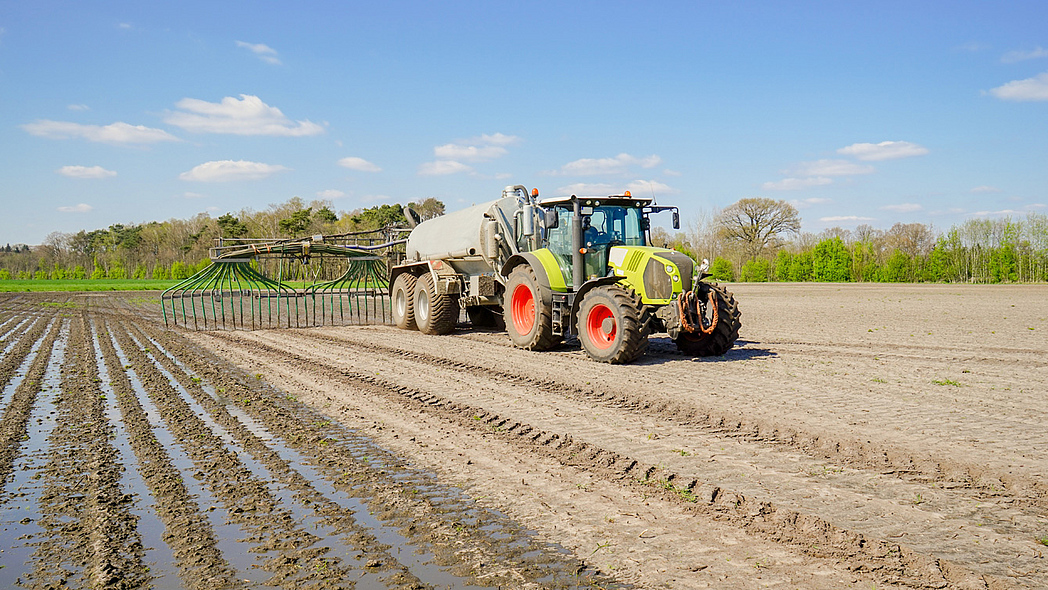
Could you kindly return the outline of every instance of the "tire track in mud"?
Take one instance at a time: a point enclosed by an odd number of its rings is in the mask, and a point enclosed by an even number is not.
[[[496,362],[487,363],[469,362],[375,343],[371,340],[350,339],[352,333],[343,338],[300,331],[296,335],[322,339],[339,346],[352,345],[364,350],[381,350],[384,354],[487,375],[495,375],[513,382],[530,385],[578,399],[603,404],[609,407],[656,416],[682,426],[702,428],[713,434],[738,437],[747,441],[764,443],[794,449],[815,458],[826,458],[852,468],[911,479],[923,483],[934,483],[947,488],[973,490],[979,500],[1001,502],[1009,505],[1030,506],[1043,514],[1048,508],[1048,484],[1037,477],[1020,472],[1002,472],[974,463],[957,461],[939,456],[919,454],[911,450],[826,432],[812,432],[796,425],[748,414],[713,409],[697,401],[682,402],[662,395],[653,396],[651,390],[640,393],[630,386],[617,388],[613,382],[602,383],[601,388],[584,387],[574,383],[553,380],[501,369]],[[454,338],[514,350],[507,342],[492,342],[486,333],[481,341],[476,334],[455,335]],[[571,357],[578,355],[566,351],[554,354]]]
[[[215,368],[219,363],[196,352],[182,339],[145,328],[151,338],[161,341],[171,357],[189,365],[196,374],[203,375],[208,383],[219,384],[242,411],[247,412],[303,455],[338,489],[367,503],[382,520],[393,523],[410,542],[427,548],[440,564],[451,568],[454,573],[487,586],[510,586],[531,587],[537,584],[550,588],[575,587],[580,584],[607,587],[615,584],[594,572],[584,570],[584,566],[531,539],[530,535],[503,517],[491,514],[434,481],[431,475],[410,469],[402,460],[370,444],[354,449],[361,442],[340,441],[347,438],[347,431],[326,417],[308,410],[295,400],[254,380],[247,380]],[[254,444],[244,444],[263,458],[271,452]],[[230,431],[246,441],[250,438],[234,424]],[[198,395],[204,406],[216,406],[204,395]],[[186,389],[201,389],[192,376]],[[224,422],[236,420],[231,417],[219,419]]]
[[[457,416],[460,424],[490,434],[489,428],[527,438],[534,447],[552,447],[554,453],[564,464],[579,465],[615,479],[638,479],[644,484],[660,487],[690,503],[698,504],[700,512],[729,519],[738,525],[778,541],[799,545],[815,543],[822,547],[834,547],[833,556],[854,560],[881,574],[886,581],[908,580],[918,585],[939,580],[951,587],[1008,587],[1005,578],[991,575],[982,583],[978,575],[949,560],[935,558],[898,544],[873,538],[841,528],[814,516],[804,514],[689,476],[683,477],[669,469],[621,455],[598,445],[577,440],[569,434],[545,431],[482,408],[449,400],[436,394],[380,379],[369,373],[363,373],[324,363],[312,357],[260,342],[265,335],[259,332],[259,338],[214,334],[210,335],[224,340],[243,339],[273,355],[286,354],[314,372],[344,381],[348,380],[370,385],[387,398],[408,398],[429,411],[449,412]],[[379,346],[357,346],[357,354],[390,355],[423,363],[428,366],[462,369],[480,379],[491,379],[493,371],[463,362]],[[520,375],[502,374],[498,377],[507,382],[545,389],[551,393],[563,395],[563,385],[545,383]],[[296,331],[295,339],[323,341],[334,350],[345,350],[347,341]],[[581,429],[571,429],[577,436]]]

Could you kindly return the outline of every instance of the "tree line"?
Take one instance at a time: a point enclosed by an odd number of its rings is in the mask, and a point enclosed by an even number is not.
[[[995,283],[1048,281],[1048,214],[1030,213],[1021,218],[972,218],[941,233],[922,223],[896,223],[886,231],[863,224],[852,230],[836,227],[814,234],[800,231],[800,217],[795,207],[786,201],[754,198],[743,199],[722,211],[700,214],[686,231],[671,234],[661,229],[653,230],[653,241],[659,245],[666,244],[697,258],[712,261],[709,271],[715,280],[755,282],[779,281],[800,282],[950,282]]]
[[[285,203],[271,205],[263,211],[244,209],[237,213],[228,212],[215,219],[203,212],[190,218],[138,224],[114,224],[107,228],[73,233],[51,232],[41,245],[32,247],[21,244],[0,248],[0,279],[186,279],[210,264],[209,251],[218,238],[234,239],[261,238],[290,239],[320,234],[329,235],[377,229],[406,223],[401,204],[386,204],[344,212],[335,212],[330,201],[314,201],[308,204],[296,196]],[[444,213],[445,205],[434,197],[409,203],[424,220]]]
[[[658,226],[651,231],[654,244],[671,246],[699,260],[708,258],[713,279],[724,281],[921,282],[963,282],[992,283],[1048,281],[1048,215],[1031,213],[1021,218],[972,218],[942,233],[922,223],[897,223],[885,231],[861,224],[853,230],[835,227],[816,234],[802,232],[799,212],[787,201],[756,198],[741,200],[720,211],[698,213],[684,231],[670,233]],[[209,264],[208,250],[217,239],[294,238],[319,234],[331,235],[405,224],[401,205],[380,205],[337,214],[328,200],[306,203],[297,197],[260,211],[228,212],[214,219],[203,212],[191,218],[139,224],[115,224],[108,228],[70,233],[52,232],[41,246],[8,245],[0,249],[0,279],[186,279]],[[444,213],[445,205],[434,197],[408,203],[424,220]]]

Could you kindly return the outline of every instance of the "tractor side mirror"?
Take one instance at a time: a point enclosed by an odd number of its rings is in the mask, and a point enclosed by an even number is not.
[[[678,210],[672,210],[672,227],[675,231],[680,229],[680,219]]]
[[[559,217],[555,209],[547,209],[543,211],[544,215],[544,227],[547,229],[556,229],[559,225]]]

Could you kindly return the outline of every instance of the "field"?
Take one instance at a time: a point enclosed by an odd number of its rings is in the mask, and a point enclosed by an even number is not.
[[[737,347],[721,358],[683,358],[665,337],[653,337],[647,356],[631,366],[594,364],[572,341],[546,354],[517,350],[502,333],[462,327],[450,336],[427,336],[380,325],[225,333],[165,330],[155,294],[8,294],[0,296],[0,479],[0,587],[225,588],[635,587],[648,588],[1048,588],[1048,286],[743,284],[733,286],[745,324]]]

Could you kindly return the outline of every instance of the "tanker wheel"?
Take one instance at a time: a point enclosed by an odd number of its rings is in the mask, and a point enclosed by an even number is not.
[[[414,292],[414,315],[418,330],[426,334],[437,335],[449,333],[454,330],[459,313],[459,307],[457,301],[447,294],[441,295],[437,293],[432,275],[428,273],[424,273],[416,280]]]
[[[414,293],[417,280],[415,276],[405,272],[399,275],[394,282],[392,292],[392,314],[395,325],[399,328],[407,330],[417,330],[414,308]]]
[[[579,309],[577,330],[580,342],[588,355],[594,360],[616,364],[632,362],[646,350],[648,341],[641,319],[641,312],[636,300],[629,292],[619,285],[608,285],[595,288],[586,293]]]
[[[732,293],[717,285],[711,283],[710,288],[714,292],[718,313],[718,323],[711,334],[693,333],[682,332],[675,340],[678,349],[686,355],[703,357],[723,355],[733,347],[738,336],[741,325],[741,313]],[[706,316],[711,315],[708,310]]]
[[[474,327],[481,328],[491,328],[501,332],[506,328],[501,308],[491,306],[467,306],[465,309],[467,316]]]
[[[513,269],[507,280],[504,310],[504,320],[507,332],[515,346],[531,350],[548,350],[560,342],[560,337],[554,335],[552,329],[552,305],[544,302],[541,295],[539,284],[533,269],[527,265],[520,265]]]

